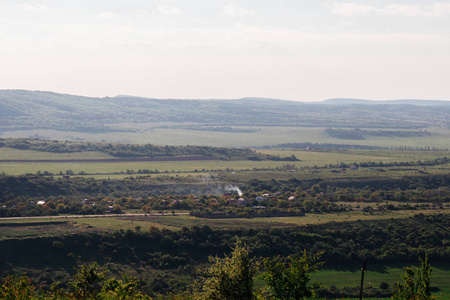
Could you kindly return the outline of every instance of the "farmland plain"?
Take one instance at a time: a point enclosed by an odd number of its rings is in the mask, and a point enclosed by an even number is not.
[[[328,136],[325,132],[326,127],[252,126],[230,126],[236,130],[251,130],[251,132],[225,132],[190,130],[180,128],[178,123],[161,126],[160,123],[150,124],[135,123],[123,125],[127,127],[134,126],[137,132],[91,133],[85,133],[39,129],[20,131],[3,131],[2,138],[17,137],[27,138],[31,136],[38,136],[60,140],[75,139],[94,142],[107,141],[125,143],[150,143],[158,145],[206,145],[220,147],[258,147],[288,143],[302,143],[306,142],[373,146],[390,147],[402,146],[413,147],[425,147],[450,148],[450,131],[442,128],[434,127],[427,129],[431,136],[413,137],[369,137],[363,140],[343,140]],[[151,126],[152,130],[141,130],[142,126]]]
[[[363,221],[393,219],[403,219],[420,214],[429,215],[450,213],[447,209],[425,210],[420,210],[372,213],[359,211],[336,213],[307,214],[299,217],[242,218],[224,219],[217,219],[199,218],[190,216],[188,212],[163,210],[147,214],[128,211],[123,216],[68,216],[62,215],[58,217],[27,218],[5,219],[0,218],[0,227],[1,239],[20,238],[27,238],[41,236],[57,236],[63,234],[74,234],[92,231],[97,232],[120,230],[135,230],[137,225],[145,232],[151,225],[161,229],[180,230],[184,227],[201,226],[206,225],[213,229],[220,230],[240,230],[249,229],[258,230],[272,228],[284,228],[310,225],[325,224],[331,222]],[[371,205],[367,203],[361,207]]]
[[[244,160],[229,160],[157,161],[133,162],[125,161],[101,152],[54,153],[13,149],[2,147],[0,151],[0,172],[9,175],[34,174],[46,171],[56,174],[70,170],[77,176],[96,179],[111,178],[115,180],[121,180],[125,178],[159,184],[177,184],[176,177],[188,177],[193,181],[204,182],[208,180],[243,185],[256,178],[264,182],[297,180],[336,180],[359,181],[379,179],[387,181],[406,177],[422,177],[438,175],[448,175],[450,171],[449,163],[426,164],[427,162],[449,157],[450,152],[446,151],[345,150],[267,149],[257,149],[260,153],[278,156],[282,158],[295,156],[298,161]],[[31,240],[39,238],[56,239],[76,235],[137,231],[147,234],[153,228],[163,231],[178,232],[186,228],[201,228],[205,225],[212,230],[233,232],[238,231],[304,228],[308,226],[352,222],[374,222],[390,220],[414,220],[418,215],[431,216],[448,213],[449,209],[435,207],[364,212],[362,209],[367,206],[376,207],[393,203],[388,201],[371,202],[366,200],[361,202],[335,202],[338,207],[353,207],[354,211],[324,212],[308,213],[304,216],[217,219],[199,218],[186,214],[187,211],[165,209],[162,216],[159,209],[153,209],[152,214],[142,215],[142,210],[123,210],[136,215],[124,215],[120,217],[83,217],[71,218],[62,214],[63,218],[53,219],[38,219],[0,220],[0,235],[2,241],[17,240]],[[340,288],[348,285],[357,286],[360,266],[356,265],[327,265],[316,275],[315,280]],[[375,263],[367,274],[367,284],[378,288],[381,282],[387,282],[391,286],[400,279],[403,265],[395,264]],[[447,299],[450,288],[447,280],[449,272],[446,263],[435,267],[434,286],[438,285],[437,299]],[[349,166],[373,161],[378,167],[361,167],[351,170]],[[140,169],[158,170],[158,174],[136,174]],[[118,161],[102,163],[101,159],[113,159]],[[75,162],[83,159],[90,159],[90,162]],[[409,202],[412,207],[421,204]],[[407,167],[398,163],[411,163]],[[44,162],[33,162],[33,160],[47,160]],[[14,162],[10,160],[22,160],[22,162]],[[99,200],[104,196],[94,196]],[[54,175],[57,179],[62,176]]]
[[[176,161],[156,161],[136,162],[124,161],[101,152],[67,153],[63,154],[5,148],[0,148],[0,172],[10,175],[16,175],[48,171],[54,174],[71,170],[76,174],[83,172],[82,176],[101,178],[109,177],[122,178],[131,176],[127,169],[136,172],[141,169],[158,170],[159,173],[170,174],[192,173],[192,175],[205,174],[220,171],[234,172],[232,176],[238,177],[243,175],[235,172],[246,171],[244,176],[249,175],[253,171],[267,171],[271,169],[283,168],[287,163],[280,161],[251,161],[247,160],[235,161],[212,160]],[[336,165],[341,163],[350,164],[365,162],[387,163],[400,162],[413,162],[431,160],[450,156],[450,152],[444,151],[400,151],[378,150],[342,150],[314,151],[285,149],[287,150],[256,150],[261,153],[285,157],[295,155],[299,161],[287,162],[296,169]],[[278,175],[282,177],[291,177],[316,178],[325,175],[313,174],[308,171],[299,171],[294,174],[284,173]],[[427,172],[439,174],[448,171],[449,164],[443,165],[426,167]],[[358,172],[353,172],[351,176],[376,176],[377,172],[362,169]],[[400,175],[407,175],[414,174],[411,170],[405,171],[399,168],[391,168],[392,172],[396,171]],[[90,162],[65,162],[63,161],[90,159]],[[101,159],[114,159],[118,162],[102,162]],[[333,174],[328,171],[327,176],[345,176]],[[33,162],[33,160],[50,160],[45,162]],[[268,173],[258,172],[260,176],[264,176]],[[53,163],[52,160],[60,160]],[[13,160],[24,160],[19,162]]]

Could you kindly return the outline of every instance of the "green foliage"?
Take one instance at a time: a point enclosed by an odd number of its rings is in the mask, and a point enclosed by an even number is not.
[[[97,268],[97,264],[80,266],[77,274],[71,279],[61,266],[67,265],[73,260],[67,253],[75,253],[78,261],[94,261],[107,262],[102,268],[107,266],[116,278],[123,272],[130,276],[139,276],[141,290],[152,296],[167,295],[171,292],[178,294],[181,290],[185,290],[197,275],[196,267],[206,263],[206,257],[212,253],[223,253],[233,242],[235,234],[241,237],[231,254],[222,258],[209,258],[213,266],[205,273],[209,276],[202,282],[204,286],[197,295],[178,296],[173,299],[255,299],[252,292],[253,278],[258,266],[257,262],[249,257],[249,251],[242,240],[252,249],[252,254],[268,256],[282,254],[272,259],[266,259],[265,266],[268,273],[272,272],[271,277],[266,274],[265,278],[276,299],[299,299],[313,294],[316,287],[310,283],[311,274],[320,266],[320,254],[312,255],[303,250],[307,247],[311,253],[318,253],[322,250],[328,249],[323,255],[329,263],[350,264],[361,255],[371,254],[376,261],[376,251],[392,250],[390,254],[396,261],[409,261],[422,250],[397,244],[400,238],[406,239],[405,228],[412,232],[425,233],[429,242],[427,250],[436,261],[447,260],[446,247],[440,248],[432,246],[431,241],[442,244],[442,239],[436,236],[448,237],[449,216],[439,215],[435,217],[425,217],[396,220],[340,223],[291,229],[272,228],[268,230],[219,231],[203,226],[183,227],[181,231],[160,230],[155,227],[138,232],[134,230],[97,234],[83,234],[58,237],[66,245],[60,249],[53,247],[52,238],[43,238],[0,241],[0,257],[8,257],[9,262],[2,265],[2,276],[16,272],[13,267],[30,270],[34,286],[28,278],[4,279],[0,295],[13,295],[8,299],[20,299],[20,295],[32,300],[35,295],[45,295],[52,299],[146,299],[137,289],[137,280],[123,275],[121,279],[107,279]],[[430,279],[431,272],[427,256],[420,270],[406,271],[400,292],[396,299],[401,299],[408,290],[414,291],[415,299],[430,299]],[[331,298],[338,295],[349,297],[354,291],[333,289],[327,291],[319,290],[317,294]],[[382,228],[388,228],[394,236],[394,241],[381,239],[390,232],[382,232]],[[434,233],[436,237],[428,235],[432,228],[439,226],[443,229]],[[372,249],[367,247],[367,240],[379,240]],[[55,263],[43,270],[41,262]],[[390,279],[383,278],[385,289]],[[425,226],[421,227],[414,225],[418,220]],[[390,291],[386,290],[382,295],[390,295]],[[358,252],[365,242],[364,251]],[[69,290],[56,290],[67,286]],[[347,254],[356,257],[348,260]],[[294,257],[292,253],[302,253]]]
[[[128,277],[125,273],[120,281],[114,278],[108,279],[104,286],[102,288],[101,295],[106,299],[122,300],[129,299],[149,299],[148,297],[141,294],[137,289],[138,280],[134,278]]]
[[[105,274],[97,271],[97,266],[95,262],[94,264],[89,266],[83,265],[81,266],[70,285],[73,288],[71,292],[57,288],[58,282],[52,283],[50,290],[43,295],[39,295],[35,292],[36,288],[32,283],[31,279],[24,275],[19,277],[9,276],[5,279],[0,287],[0,298],[7,300],[52,299],[70,300],[74,299],[88,299],[121,300],[132,299],[145,300],[150,298],[144,295],[137,290],[138,281],[134,278],[123,275],[121,281],[114,278],[108,279],[105,283]]]
[[[426,131],[415,131],[409,130],[411,131],[399,130],[362,130],[358,128],[354,129],[343,129],[339,128],[337,129],[329,128],[324,130],[329,136],[334,137],[340,139],[357,140],[361,140],[365,139],[365,136],[388,137],[417,137],[430,136],[431,134]]]
[[[405,272],[403,276],[403,283],[397,283],[394,287],[394,292],[393,299],[398,300],[427,300],[435,298],[431,294],[431,269],[429,261],[426,255],[424,260],[420,259],[421,267],[414,270],[413,268],[409,267],[404,268]]]
[[[207,271],[207,275],[208,277],[204,283],[201,299],[222,300],[248,300],[255,299],[253,292],[253,285],[254,277],[258,269],[258,263],[249,257],[249,251],[242,241],[238,239],[235,247],[230,256],[225,256],[225,258],[211,257],[209,261],[213,264]]]
[[[24,300],[31,299],[35,292],[35,287],[31,284],[31,280],[26,276],[24,275],[19,277],[13,276],[9,276],[5,279],[0,287],[0,298],[7,300]]]
[[[317,283],[310,285],[311,276],[323,262],[319,262],[322,253],[308,253],[305,248],[301,256],[297,257],[293,256],[282,257],[278,256],[270,259],[270,258],[264,260],[264,265],[267,270],[264,274],[264,279],[273,291],[275,298],[280,300],[309,298],[315,296],[315,290],[321,286]]]
[[[80,299],[88,299],[97,297],[98,293],[100,292],[101,288],[100,284],[105,280],[105,273],[97,271],[97,265],[95,262],[92,266],[82,265],[75,276],[75,280],[71,284],[74,291],[75,296]]]

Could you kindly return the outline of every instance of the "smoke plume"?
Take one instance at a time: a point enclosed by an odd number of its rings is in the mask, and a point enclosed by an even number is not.
[[[233,191],[237,193],[238,193],[239,196],[242,196],[243,194],[241,190],[240,191],[239,187],[231,185],[227,185],[225,188],[225,190],[230,192]]]

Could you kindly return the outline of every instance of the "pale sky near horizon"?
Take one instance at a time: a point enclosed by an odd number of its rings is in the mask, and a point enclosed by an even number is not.
[[[429,99],[450,100],[450,1],[416,0],[387,1],[383,0],[341,1],[293,0],[74,0],[0,0],[0,89],[17,89],[40,90],[87,96],[113,96],[121,94],[160,98],[174,98],[187,99],[261,97],[306,101],[317,101],[336,97],[375,99]]]

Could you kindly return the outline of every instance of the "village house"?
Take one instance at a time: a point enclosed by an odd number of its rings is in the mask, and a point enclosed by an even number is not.
[[[241,197],[237,200],[237,204],[238,206],[247,205],[248,203],[247,199],[245,199]]]
[[[228,201],[229,205],[232,206],[241,206],[246,205],[248,204],[248,200],[241,197],[239,199],[229,198]]]

